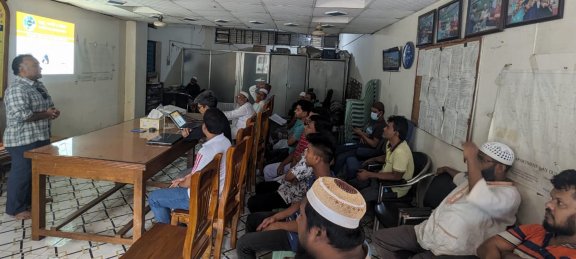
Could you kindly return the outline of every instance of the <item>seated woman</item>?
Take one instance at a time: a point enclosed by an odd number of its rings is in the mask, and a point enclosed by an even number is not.
[[[350,157],[356,157],[360,160],[365,160],[365,159],[381,155],[384,153],[382,148],[384,143],[383,136],[382,136],[384,128],[386,125],[386,121],[384,117],[385,110],[383,102],[375,102],[371,108],[371,121],[363,130],[359,128],[354,128],[353,131],[360,139],[360,143],[347,143],[338,147],[336,150],[336,160],[333,168],[338,171],[336,173],[344,167],[346,160]]]

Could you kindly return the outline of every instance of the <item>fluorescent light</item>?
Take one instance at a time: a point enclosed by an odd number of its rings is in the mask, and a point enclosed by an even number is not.
[[[348,13],[341,11],[337,11],[338,10],[334,11],[330,11],[324,13],[327,15],[332,16],[343,16],[348,14]]]
[[[289,22],[291,23],[284,23],[284,26],[293,27],[299,26],[299,24],[293,23]]]
[[[122,5],[126,4],[126,1],[118,0],[108,0],[107,3],[117,5]]]
[[[230,20],[220,19],[216,19],[215,22],[220,23],[228,23],[229,21]]]
[[[249,23],[256,24],[260,25],[261,24],[265,24],[263,22],[259,21],[249,21]]]

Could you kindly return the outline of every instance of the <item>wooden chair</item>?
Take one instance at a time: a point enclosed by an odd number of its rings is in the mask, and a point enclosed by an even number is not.
[[[244,187],[246,171],[246,167],[248,159],[249,152],[246,152],[251,145],[251,137],[246,137],[234,147],[230,147],[227,152],[225,183],[218,203],[217,216],[213,226],[216,231],[216,237],[214,243],[214,252],[213,257],[219,259],[221,255],[222,245],[224,237],[225,227],[230,226],[231,237],[230,238],[230,245],[232,249],[236,247],[238,223],[244,203]],[[180,210],[172,212],[171,224],[176,225],[180,223],[187,223],[186,218],[187,213]]]
[[[186,228],[164,224],[156,224],[137,241],[130,248],[121,258],[183,258],[187,259],[206,258],[210,257],[213,224],[216,212],[218,197],[219,171],[222,154],[217,154],[212,161],[201,170],[191,176],[190,193],[190,209],[188,214],[186,214],[190,223]]]
[[[269,122],[270,110],[266,110],[266,111],[260,114],[260,118],[258,120],[261,126],[260,127],[261,132],[258,136],[258,149],[257,156],[255,156],[257,164],[256,169],[262,173],[263,171],[265,156],[266,147],[268,142],[269,134]],[[255,181],[254,184],[255,187]]]
[[[247,125],[246,127],[237,131],[236,140],[240,140],[244,139],[244,137],[248,136],[252,136],[254,128],[254,126],[252,125]]]

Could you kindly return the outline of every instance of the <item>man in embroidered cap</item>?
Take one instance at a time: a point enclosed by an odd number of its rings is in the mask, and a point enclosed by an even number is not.
[[[468,173],[462,173],[450,168],[440,168],[439,172],[446,171],[453,176],[456,187],[440,204],[433,212],[429,219],[416,226],[403,225],[398,227],[383,229],[374,233],[374,242],[381,258],[404,258],[406,251],[416,258],[431,258],[442,255],[467,256],[475,255],[477,249],[483,241],[515,224],[517,211],[521,201],[520,195],[516,187],[506,178],[506,174],[514,162],[514,153],[506,144],[495,142],[489,142],[482,145],[480,149],[472,142],[463,143],[464,159],[467,163]]]
[[[297,257],[305,255],[315,258],[329,258],[333,259],[340,258],[369,258],[368,245],[363,245],[365,237],[360,221],[366,211],[366,203],[360,193],[354,188],[345,182],[339,179],[330,177],[321,177],[314,182],[311,189],[307,192],[306,197],[300,204],[300,214],[297,219],[300,249]]]
[[[255,112],[252,105],[249,101],[249,95],[246,91],[241,91],[236,97],[237,107],[233,110],[224,112],[225,116],[230,120],[232,120],[231,131],[233,140],[234,138],[235,140],[238,130],[246,127],[246,122],[249,118],[253,116]]]
[[[570,169],[563,171],[552,178],[551,182],[554,187],[550,194],[551,198],[545,205],[545,217],[542,225],[538,224],[521,225],[500,233],[484,242],[478,249],[478,257],[491,259],[504,258],[575,258],[576,254],[576,170]]]

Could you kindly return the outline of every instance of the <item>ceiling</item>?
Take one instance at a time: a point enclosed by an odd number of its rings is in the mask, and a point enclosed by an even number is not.
[[[156,20],[155,16],[163,15],[163,20],[170,26],[174,24],[189,24],[209,26],[220,26],[232,28],[263,30],[275,30],[308,34],[312,32],[317,25],[324,25],[324,31],[331,36],[340,33],[347,33],[362,34],[373,33],[401,19],[430,5],[439,0],[52,0],[58,2],[67,3],[85,9],[113,16],[126,20],[142,21],[151,23]],[[340,11],[346,14],[339,16],[330,16],[325,13],[331,11]],[[263,24],[255,24],[250,21],[256,21]],[[220,19],[228,22],[216,22]],[[296,26],[287,26],[290,22]]]

